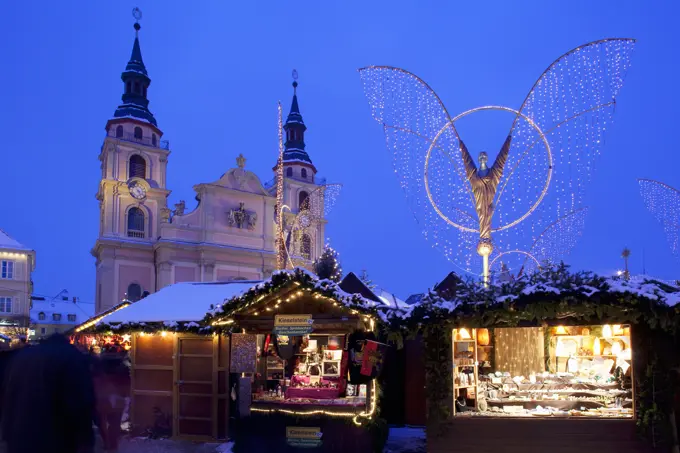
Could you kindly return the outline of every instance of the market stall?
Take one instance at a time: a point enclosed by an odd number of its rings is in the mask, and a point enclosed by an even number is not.
[[[427,295],[410,320],[411,327],[423,333],[425,338],[428,403],[428,451],[445,451],[454,442],[459,449],[480,452],[505,451],[535,451],[570,452],[577,448],[609,452],[647,451],[650,446],[668,446],[674,443],[674,369],[678,364],[676,335],[678,327],[675,305],[680,299],[678,289],[658,282],[600,278],[587,273],[571,274],[563,266],[508,284],[485,288],[472,284],[460,284],[454,298],[446,300],[436,293]],[[648,443],[639,441],[639,435],[647,437]]]
[[[230,340],[228,335],[216,335],[204,321],[211,309],[228,299],[249,289],[258,282],[238,281],[240,282],[180,283],[166,287],[133,304],[124,303],[87,321],[73,330],[73,341],[95,353],[111,347],[121,347],[128,352],[131,365],[130,420],[133,434],[196,440],[226,439],[228,435],[229,415],[229,378]]]
[[[214,313],[213,325],[232,331],[231,371],[237,403],[234,425],[235,452],[271,451],[284,452],[307,448],[325,452],[380,451],[386,437],[386,429],[378,418],[378,383],[376,378],[380,371],[386,345],[378,341],[378,327],[384,316],[381,303],[370,301],[357,294],[347,294],[332,282],[319,280],[302,270],[280,272],[243,295],[228,301]]]

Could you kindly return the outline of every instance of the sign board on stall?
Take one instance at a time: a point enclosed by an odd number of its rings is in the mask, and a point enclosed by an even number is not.
[[[286,427],[286,436],[287,444],[292,447],[303,448],[316,448],[322,446],[322,435],[321,428],[315,427]]]
[[[275,315],[274,329],[274,333],[278,335],[297,336],[307,335],[313,331],[313,321],[311,313],[307,315],[303,314],[304,315]]]

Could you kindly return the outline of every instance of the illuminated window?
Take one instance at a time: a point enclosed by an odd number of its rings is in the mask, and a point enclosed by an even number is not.
[[[123,127],[120,125],[119,124],[116,128],[116,138],[120,138],[123,137]]]
[[[40,312],[38,316],[39,320],[45,320],[46,316],[44,312]]]
[[[5,279],[13,279],[14,277],[14,261],[4,260],[0,262],[0,278]]]
[[[127,299],[132,302],[136,302],[140,300],[142,297],[142,289],[140,285],[136,283],[132,283],[128,286],[127,293]]]
[[[133,207],[128,210],[127,217],[127,236],[137,238],[145,238],[145,217],[143,211],[139,208]]]
[[[0,297],[0,312],[5,313],[12,313],[12,297]]]
[[[140,139],[140,141],[143,137],[143,133],[141,128],[139,127],[135,127],[134,132],[134,138],[136,139]]]
[[[144,179],[146,178],[146,162],[144,158],[137,154],[135,154],[130,157],[129,164],[129,178],[138,177]]]

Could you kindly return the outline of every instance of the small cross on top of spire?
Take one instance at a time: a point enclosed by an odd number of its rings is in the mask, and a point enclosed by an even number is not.
[[[297,70],[294,69],[292,72],[292,77],[294,81],[292,85],[293,85],[294,89],[294,94],[296,94],[296,89],[298,85],[297,79],[298,81],[298,75]]]

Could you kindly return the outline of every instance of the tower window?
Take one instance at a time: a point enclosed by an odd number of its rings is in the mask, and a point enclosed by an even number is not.
[[[135,238],[145,238],[145,217],[143,211],[139,208],[133,207],[128,210],[127,217],[127,236]]]
[[[135,154],[130,157],[129,164],[129,178],[138,177],[144,179],[146,178],[146,162],[144,158],[137,154]]]
[[[301,210],[305,209],[309,209],[309,196],[307,192],[302,190],[299,194],[299,209]]]
[[[131,93],[131,83],[129,80],[126,84],[126,93]]]
[[[157,146],[157,138],[156,134],[152,134],[152,144],[153,146]]]
[[[302,170],[301,168],[301,177],[305,179],[307,178],[307,171],[304,167]]]
[[[127,291],[127,299],[132,302],[136,302],[140,300],[142,297],[142,289],[140,285],[136,283],[132,283],[128,286]]]
[[[147,95],[147,86],[143,86],[143,95],[146,99]]]
[[[140,83],[137,81],[135,81],[134,84],[134,94],[141,94]]]
[[[119,124],[116,128],[116,138],[120,138],[123,137],[123,127],[120,125]]]
[[[137,139],[142,139],[143,137],[143,133],[141,127],[135,127],[134,132],[134,138]]]
[[[309,235],[307,234],[303,234],[301,240],[301,254],[303,258],[307,260],[311,259],[311,239]]]
[[[290,167],[289,166],[286,170],[286,176],[288,177],[292,177],[293,175],[293,169]]]

